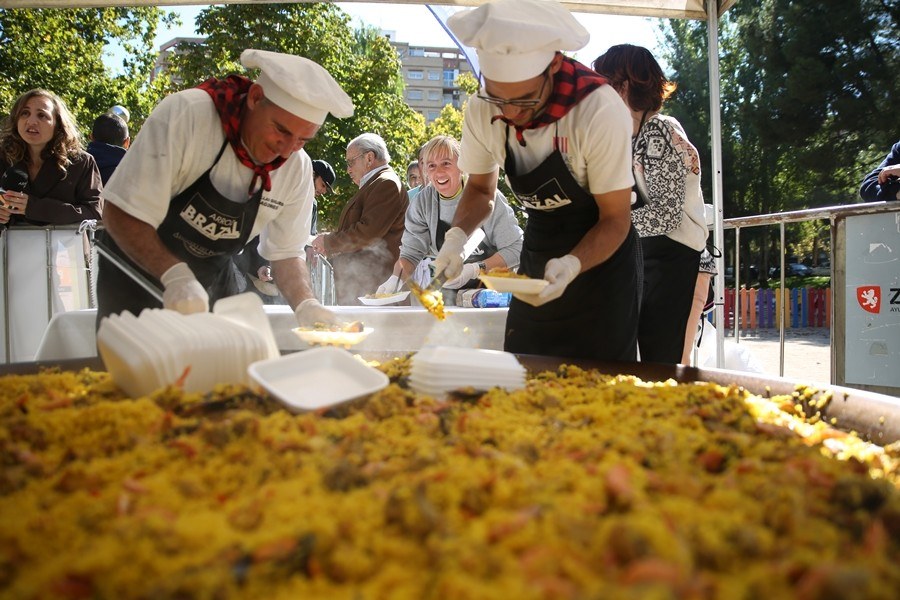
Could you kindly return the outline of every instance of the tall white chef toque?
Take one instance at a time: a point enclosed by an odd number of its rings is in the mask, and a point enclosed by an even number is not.
[[[546,69],[557,51],[575,51],[585,46],[590,38],[589,32],[560,4],[553,0],[496,0],[473,9],[456,13],[447,20],[448,26],[461,42],[476,49],[482,74],[488,79],[499,82],[519,82],[538,76]]]
[[[315,62],[299,56],[255,49],[248,49],[241,52],[241,64],[248,68],[260,68],[261,72],[255,82],[263,88],[266,97],[279,107],[305,120],[321,125],[329,113],[340,118],[353,116],[354,105],[350,98],[328,72]]]

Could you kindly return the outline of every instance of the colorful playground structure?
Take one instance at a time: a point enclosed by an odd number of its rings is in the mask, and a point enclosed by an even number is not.
[[[726,331],[735,327],[736,306],[740,313],[737,322],[741,330],[779,328],[782,314],[783,295],[787,298],[785,328],[831,328],[832,288],[819,289],[808,287],[788,289],[784,295],[780,288],[742,289],[737,292],[732,288],[726,288],[724,299],[724,318]]]

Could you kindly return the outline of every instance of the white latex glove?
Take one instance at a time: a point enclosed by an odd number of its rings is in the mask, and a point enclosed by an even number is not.
[[[581,272],[581,264],[578,258],[570,254],[559,258],[555,258],[548,261],[545,268],[544,279],[550,283],[539,294],[527,294],[515,293],[514,295],[517,299],[537,307],[560,297],[571,282]]]
[[[450,289],[458,289],[469,282],[471,280],[477,278],[480,273],[480,270],[477,263],[464,263],[461,272],[459,276],[444,283],[442,287]]]
[[[463,264],[463,256],[464,248],[467,238],[465,233],[460,227],[453,227],[446,233],[443,244],[437,256],[432,264],[434,276],[442,275],[447,279],[453,279],[459,276],[461,272]]]
[[[399,288],[401,284],[400,278],[396,275],[391,275],[390,278],[379,286],[376,291],[376,294],[392,294],[396,292]]]
[[[301,302],[295,310],[295,319],[300,327],[312,328],[318,323],[323,323],[327,325],[339,325],[340,321],[335,313],[321,305],[317,299],[313,298],[309,298]]]
[[[186,315],[194,313],[205,312],[209,311],[209,298],[205,289],[198,281],[188,265],[184,262],[180,262],[171,267],[161,276],[160,280],[164,287],[163,300],[164,308],[170,309]]]

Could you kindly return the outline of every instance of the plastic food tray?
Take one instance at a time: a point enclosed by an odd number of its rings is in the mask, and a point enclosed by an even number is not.
[[[272,359],[257,362],[250,365],[248,372],[251,378],[293,412],[302,412],[327,408],[371,394],[388,386],[388,377],[380,371],[369,366],[345,350],[332,347],[322,347],[307,350]]]

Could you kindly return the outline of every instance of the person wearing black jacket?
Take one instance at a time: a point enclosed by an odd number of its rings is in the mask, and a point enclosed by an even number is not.
[[[128,126],[122,118],[110,113],[99,115],[94,121],[91,134],[91,140],[86,151],[95,158],[99,170],[103,185],[105,185],[124,156],[130,142]]]
[[[900,200],[900,140],[893,145],[890,152],[880,165],[867,175],[862,182],[859,193],[861,198],[868,202]]]

